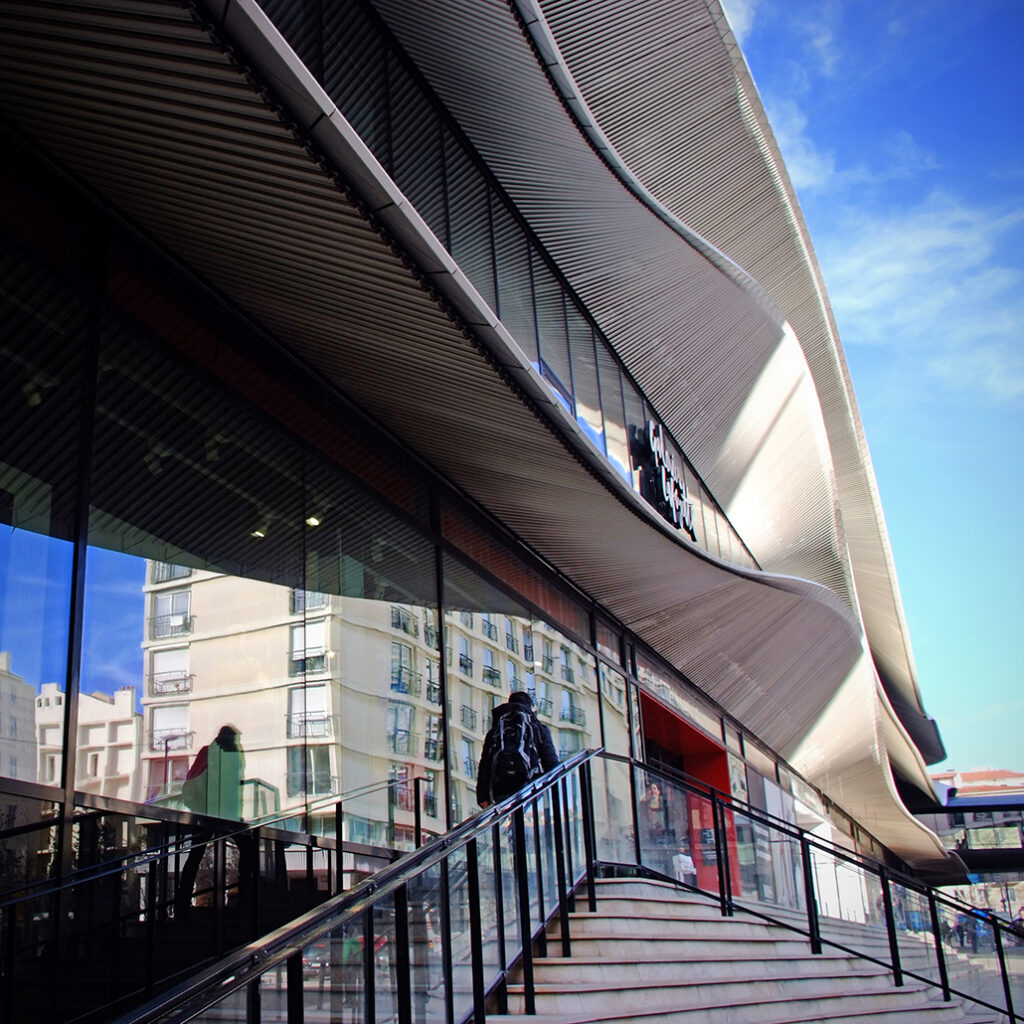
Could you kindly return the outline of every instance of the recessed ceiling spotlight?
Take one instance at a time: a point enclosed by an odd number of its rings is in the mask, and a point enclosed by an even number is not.
[[[321,524],[321,520],[318,516],[314,515],[310,515],[305,519],[306,524],[311,527],[316,527]]]

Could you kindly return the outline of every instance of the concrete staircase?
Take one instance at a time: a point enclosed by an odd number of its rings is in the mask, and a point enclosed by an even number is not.
[[[598,913],[579,910],[571,915],[572,958],[550,955],[534,961],[537,1024],[582,1024],[586,1022],[679,1022],[683,1024],[806,1024],[825,1021],[861,1024],[994,1024],[1003,1018],[990,1011],[966,1008],[960,1001],[944,1002],[940,990],[908,978],[902,988],[895,988],[891,972],[871,962],[826,947],[823,955],[812,956],[806,936],[741,913],[725,919],[716,903],[666,884],[641,880],[608,879],[598,882]],[[509,987],[509,1014],[524,1014],[523,984]],[[561,951],[557,920],[548,933],[548,953]],[[880,933],[878,955],[888,955],[887,939]],[[922,965],[928,955],[925,941],[920,942]],[[509,1018],[491,1014],[487,1021],[496,1023]],[[968,964],[950,966],[969,970]]]

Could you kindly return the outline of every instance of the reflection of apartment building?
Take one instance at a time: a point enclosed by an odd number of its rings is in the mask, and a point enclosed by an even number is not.
[[[385,829],[397,842],[412,841],[417,777],[421,781],[425,828],[433,832],[445,828],[441,781],[445,748],[439,638],[433,609],[308,591],[151,561],[146,586],[144,745],[140,770],[146,797],[175,803],[195,754],[226,724],[236,728],[246,759],[242,814],[249,818],[303,811],[310,814],[312,827],[333,833],[337,800],[342,800],[351,839],[380,841]],[[449,689],[448,742],[454,821],[474,810],[477,763],[493,708],[517,688],[530,691],[564,758],[589,746],[597,714],[595,659],[546,624],[518,616],[456,612],[447,614],[445,658]],[[626,703],[621,693],[612,713],[624,720]]]
[[[36,781],[36,739],[34,717],[35,689],[11,670],[11,652],[0,650],[0,772],[14,779]]]
[[[135,708],[136,692],[132,686],[120,687],[111,695],[98,692],[78,696],[75,787],[84,792],[125,800],[137,800],[139,796],[139,756],[142,744],[142,718]],[[61,785],[65,694],[53,683],[43,684],[35,701],[35,730],[38,737],[38,779],[45,784]]]

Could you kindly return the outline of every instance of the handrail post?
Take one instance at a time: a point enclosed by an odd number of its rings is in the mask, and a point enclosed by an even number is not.
[[[339,894],[344,891],[343,846],[343,801],[339,800],[335,804],[335,836],[337,847],[336,854],[337,858],[335,888],[335,893]]]
[[[991,918],[994,941],[999,963],[1006,1007],[1006,1011],[1010,1021],[1016,1020],[1013,1008],[1012,993],[1001,936],[1001,927],[997,919]]]
[[[890,949],[895,987],[903,987],[903,975],[901,965],[900,953],[888,873],[884,867],[880,867],[879,871],[882,889],[883,907]]]
[[[559,784],[552,787],[552,798],[553,828],[554,836],[560,931],[561,935],[561,955],[567,958],[571,956],[571,946],[570,942],[564,843],[562,806]]]
[[[406,883],[396,889],[393,895],[395,939],[395,972],[397,1015],[399,1024],[411,1024],[412,1016],[410,941],[408,887]]]
[[[475,838],[468,841],[466,850],[467,866],[467,876],[470,928],[471,972],[473,995],[473,1019],[476,1024],[485,1024],[486,1016],[484,989],[484,973],[482,939],[482,922],[478,862],[478,844]]]
[[[540,821],[540,808],[545,795],[541,793],[534,796],[531,802],[534,825],[533,829],[536,870],[536,879],[539,919],[538,924],[543,925],[545,918],[545,909],[543,863]],[[539,956],[547,956],[546,939],[546,929],[542,928],[537,940]]]
[[[507,994],[507,983],[508,963],[506,941],[504,895],[504,876],[501,852],[501,825],[496,820],[492,827],[492,859],[494,890],[497,922],[498,959],[502,980],[496,991],[498,1013],[503,1015],[508,1013]]]
[[[717,871],[718,877],[719,899],[722,916],[731,916],[732,911],[730,893],[730,884],[726,844],[721,825],[721,817],[717,792],[713,789],[710,796]]]
[[[559,783],[559,785],[564,813],[562,827],[564,831],[564,843],[566,876],[568,880],[568,910],[575,910],[575,892],[576,880],[573,853],[573,840],[570,816],[570,804],[568,796],[568,788],[567,777],[563,776]]]
[[[454,1017],[452,934],[452,916],[450,874],[450,854],[439,863],[440,887],[440,909],[442,970],[445,983],[444,994],[446,1021],[452,1021]]]
[[[376,1024],[375,977],[375,941],[373,916],[375,907],[371,904],[363,913],[363,942],[362,973],[364,996],[363,1008],[364,1012],[364,1024]]]
[[[810,848],[806,835],[802,831],[800,837],[801,859],[804,882],[805,900],[807,912],[809,934],[812,954],[817,955],[822,954],[819,917],[814,883],[813,866]]]
[[[532,942],[532,928],[530,912],[529,877],[527,867],[527,851],[525,833],[524,811],[520,805],[513,813],[514,849],[513,857],[517,882],[524,994],[525,1003],[524,1012],[531,1016],[536,1014]]]
[[[417,776],[414,780],[414,844],[417,849],[422,845],[423,841],[422,818],[422,791],[425,780],[422,776]]]
[[[593,914],[597,911],[596,898],[595,873],[595,841],[594,836],[595,818],[592,779],[589,762],[584,762],[581,766],[581,794],[584,818],[583,825],[587,888],[588,892],[588,908]]]
[[[940,980],[944,1001],[951,1002],[951,996],[945,954],[942,944],[941,928],[938,911],[937,902],[934,889],[929,885],[927,892],[931,925],[935,944]]]
[[[630,763],[629,768],[631,800],[631,812],[633,828],[635,861],[639,868],[643,868],[643,851],[640,833],[640,824],[638,790],[636,776],[639,766],[634,763]]]
[[[303,1024],[304,1010],[303,970],[301,950],[289,957],[286,962],[286,1002],[287,1024]]]

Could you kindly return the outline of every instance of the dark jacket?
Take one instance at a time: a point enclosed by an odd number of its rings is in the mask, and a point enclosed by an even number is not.
[[[497,706],[492,713],[492,724],[485,737],[482,755],[478,766],[476,794],[478,803],[490,802],[491,767],[495,752],[500,718],[509,710],[529,710],[533,734],[536,761],[544,774],[559,764],[559,759],[550,731],[547,726],[541,723],[532,709],[532,701],[526,692],[519,691],[511,695],[507,703]]]

